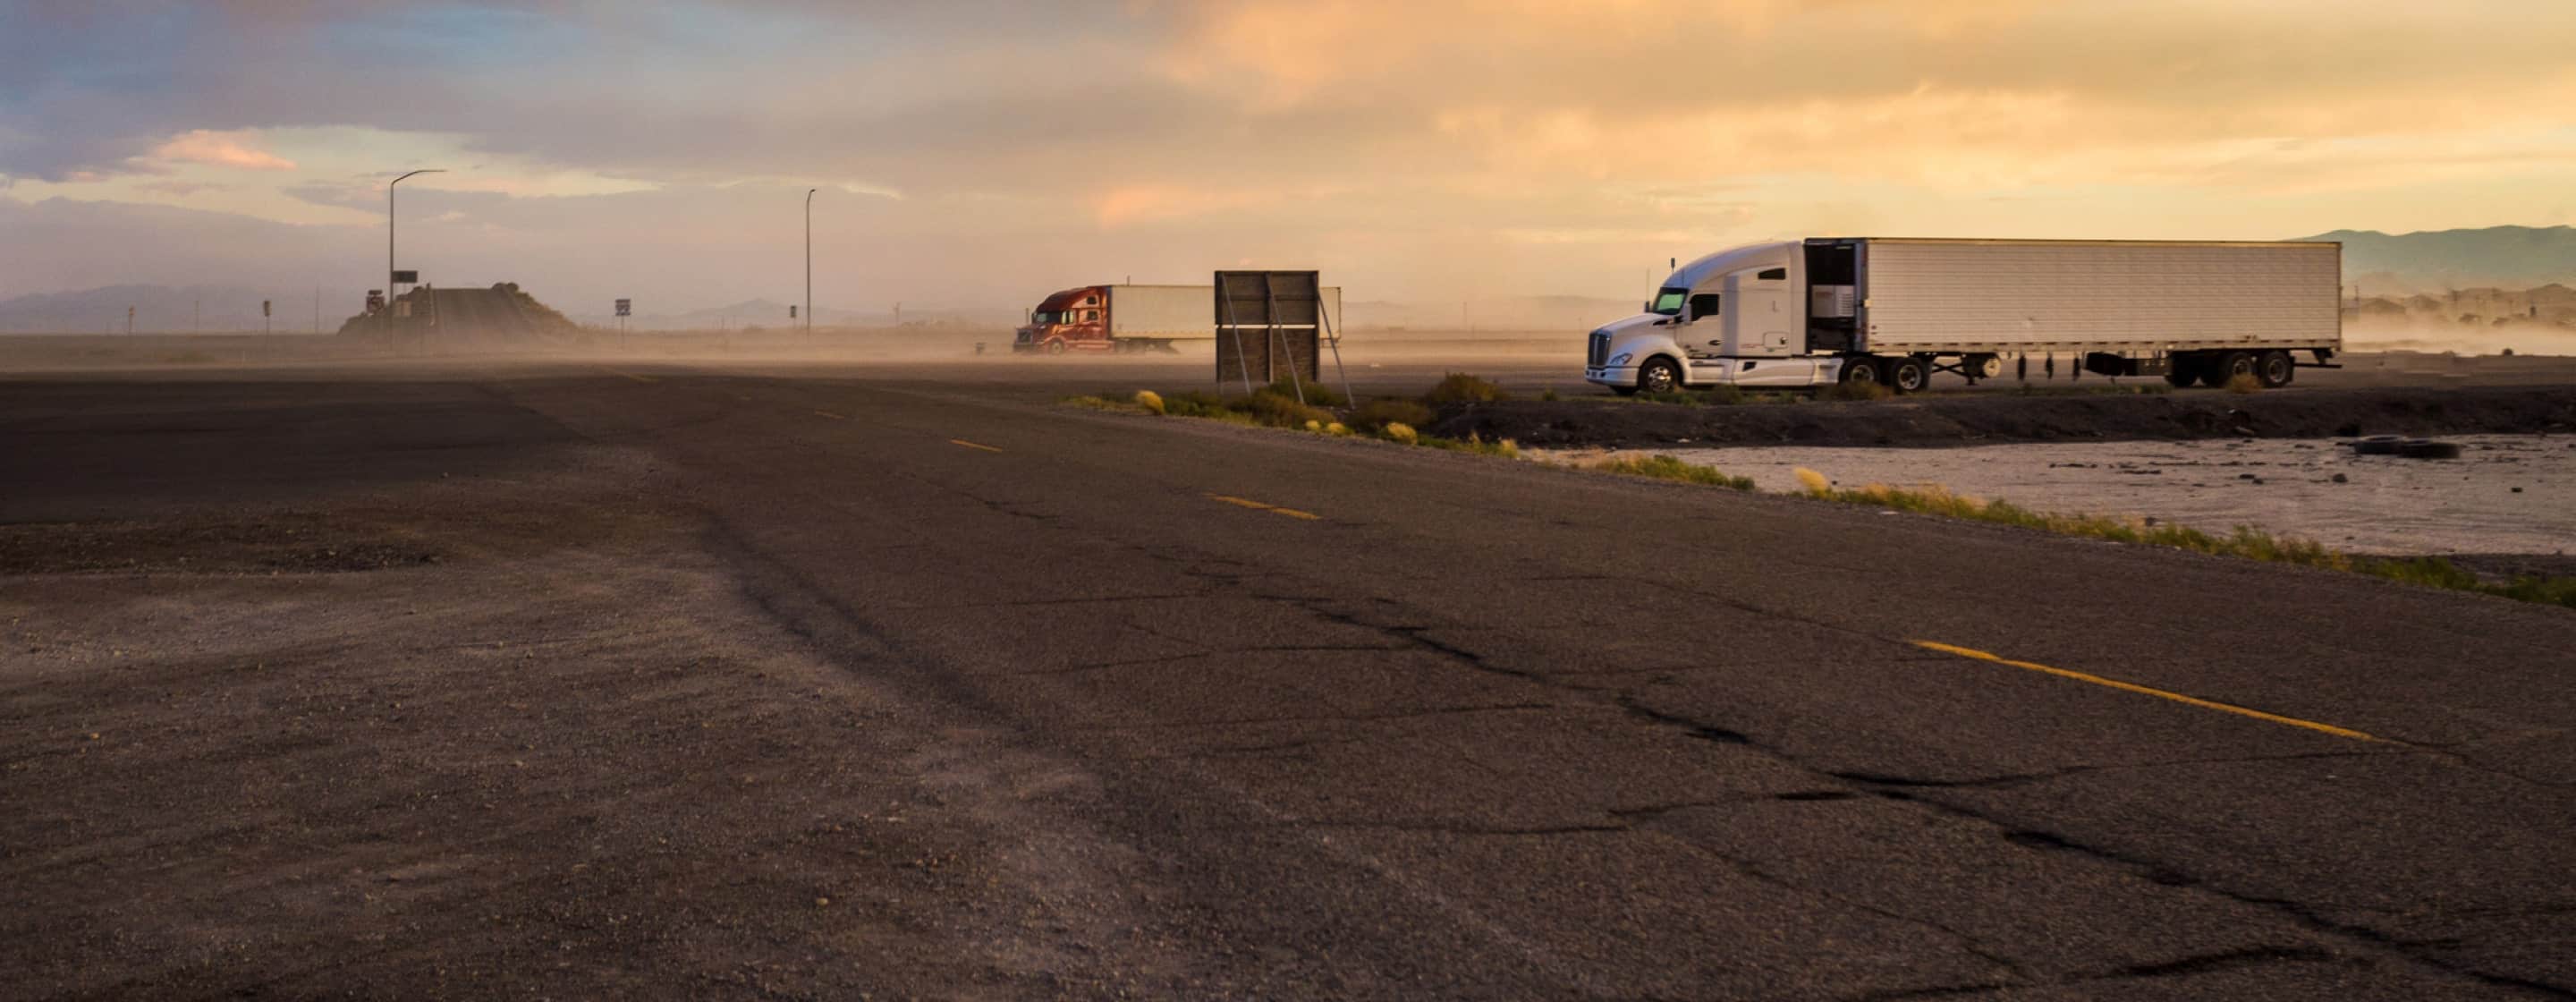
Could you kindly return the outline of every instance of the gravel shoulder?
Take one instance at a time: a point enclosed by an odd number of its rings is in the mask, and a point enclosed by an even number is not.
[[[2379,434],[2411,435],[2576,433],[2576,385],[2535,386],[2300,388],[2246,395],[2217,392],[2030,394],[2001,391],[1927,395],[1883,401],[1795,402],[1690,406],[1604,399],[1520,400],[1451,406],[1426,432],[1451,438],[1513,439],[1524,446],[1541,448],[1770,445],[1935,447],[2010,443],[2258,438],[2322,438]]]

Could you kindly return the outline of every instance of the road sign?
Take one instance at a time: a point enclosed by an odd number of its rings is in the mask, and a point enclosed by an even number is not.
[[[619,317],[627,317],[631,315],[631,299],[619,298],[614,301],[615,315]]]
[[[272,301],[263,299],[262,312],[264,318],[272,316]]]
[[[790,305],[790,320],[797,319],[799,307],[795,305]]]
[[[418,272],[414,270],[399,270],[391,272],[391,284],[419,284]]]

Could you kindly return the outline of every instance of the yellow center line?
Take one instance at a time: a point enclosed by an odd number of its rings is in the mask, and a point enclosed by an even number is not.
[[[811,412],[825,418],[835,420],[847,420],[846,416],[832,412],[817,409]]]
[[[631,380],[641,383],[651,383],[657,381],[651,377],[616,369],[604,369],[603,371]]]
[[[996,447],[977,443],[966,440],[953,438],[949,440],[952,444],[971,449],[989,452],[998,453],[1004,451]]]
[[[1261,502],[1229,495],[1207,494],[1209,499],[1223,503],[1255,510],[1270,512],[1304,520],[1321,520],[1322,516],[1310,512],[1271,505]]]
[[[1915,640],[1910,643],[1920,648],[2000,664],[2191,705],[2360,741],[2381,742],[2385,740],[2363,732],[2209,700],[2070,670],[2029,662],[2007,659],[1989,652],[1929,641]]]

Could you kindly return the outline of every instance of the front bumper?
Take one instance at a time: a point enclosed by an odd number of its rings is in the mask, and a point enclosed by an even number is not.
[[[1588,382],[1609,387],[1633,387],[1637,385],[1638,366],[1633,365],[1613,366],[1592,367],[1585,369],[1585,378]]]

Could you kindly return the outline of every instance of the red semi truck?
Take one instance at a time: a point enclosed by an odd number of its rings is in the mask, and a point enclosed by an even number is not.
[[[1014,352],[1061,355],[1068,352],[1177,352],[1181,342],[1214,342],[1216,327],[1213,285],[1123,285],[1082,286],[1050,294],[1031,313],[1029,322],[1015,331]],[[1324,288],[1324,310],[1336,337],[1341,333],[1342,313],[1339,287]]]
[[[1211,341],[1214,335],[1212,286],[1100,285],[1063,290],[1050,295],[1032,311],[1029,323],[1016,331],[1014,352],[1061,354],[1071,351],[1176,351],[1176,341]]]

